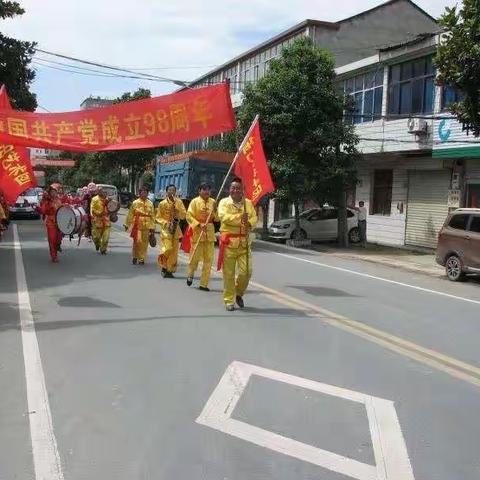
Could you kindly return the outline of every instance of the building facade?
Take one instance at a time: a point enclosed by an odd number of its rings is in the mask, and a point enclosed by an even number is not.
[[[436,85],[433,58],[443,34],[420,34],[416,39],[381,49],[374,55],[337,69],[341,90],[354,98],[355,112],[347,121],[354,123],[360,140],[359,149],[363,155],[358,167],[359,181],[356,190],[356,200],[365,202],[368,213],[368,241],[376,243],[397,246],[436,247],[439,232],[449,212],[457,207],[478,207],[480,194],[480,141],[458,123],[447,111],[449,104],[459,98],[459,94],[450,88]]]
[[[309,36],[318,45],[331,51],[335,58],[339,89],[354,99],[355,111],[345,119],[354,124],[360,140],[359,146],[362,156],[358,166],[359,181],[355,193],[355,201],[365,200],[368,213],[368,241],[397,247],[405,245],[432,248],[436,246],[438,232],[450,210],[459,207],[479,207],[480,186],[480,143],[447,112],[448,105],[459,98],[458,92],[437,85],[435,81],[436,74],[433,57],[442,38],[441,31],[435,20],[410,0],[392,0],[375,8],[335,23],[307,20],[232,60],[193,82],[194,87],[229,80],[234,107],[241,105],[243,89],[247,83],[255,82],[267,72],[272,58],[279,56],[283,47],[301,36]],[[205,147],[209,140],[204,140],[179,146],[184,151]],[[281,209],[271,207],[270,219],[276,218]]]

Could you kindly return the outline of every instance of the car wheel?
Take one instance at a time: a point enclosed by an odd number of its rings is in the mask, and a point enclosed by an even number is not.
[[[447,278],[451,281],[458,282],[456,281],[461,281],[465,279],[465,274],[463,271],[463,267],[461,259],[456,255],[450,255],[446,261],[445,267]]]
[[[349,232],[349,241],[354,244],[360,243],[360,235],[359,228],[357,227],[353,227]]]
[[[291,239],[296,240],[303,240],[307,239],[307,233],[301,228],[297,230],[296,229],[293,231],[291,235]]]

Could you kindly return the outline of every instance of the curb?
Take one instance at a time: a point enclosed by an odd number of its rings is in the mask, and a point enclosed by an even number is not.
[[[444,273],[440,271],[435,271],[415,266],[400,262],[395,262],[381,261],[377,259],[359,257],[353,254],[343,253],[333,253],[326,251],[319,251],[311,249],[298,248],[270,242],[263,240],[257,239],[253,242],[261,244],[280,248],[290,252],[305,253],[311,254],[314,253],[320,255],[326,255],[342,259],[351,260],[362,261],[370,263],[377,264],[393,268],[398,268],[415,273],[419,273],[427,276],[439,278],[444,277]]]

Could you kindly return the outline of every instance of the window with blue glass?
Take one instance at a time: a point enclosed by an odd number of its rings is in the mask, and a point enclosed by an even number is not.
[[[442,92],[442,109],[447,109],[451,105],[458,102],[463,101],[465,97],[465,94],[459,90],[453,87],[445,86]]]
[[[349,123],[359,123],[372,121],[381,117],[382,104],[383,98],[383,67],[374,71],[362,74],[343,81],[341,86],[343,91],[346,95],[350,95],[353,101],[354,109],[347,115],[346,120]]]
[[[435,85],[434,86],[435,71],[431,56],[417,59],[392,66],[389,73],[388,104],[388,114],[393,115],[429,114],[433,113]]]

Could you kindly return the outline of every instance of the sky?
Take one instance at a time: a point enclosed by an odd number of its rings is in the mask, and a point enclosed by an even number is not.
[[[26,13],[22,16],[0,22],[0,32],[22,40],[36,41],[41,49],[74,57],[131,69],[150,69],[143,72],[180,80],[192,80],[235,56],[307,18],[329,21],[337,21],[381,4],[381,0],[277,0],[134,0],[19,0]],[[83,75],[52,69],[66,67],[49,63],[47,67],[44,59],[65,62],[60,59],[36,53],[34,67],[38,73],[31,89],[37,94],[39,110],[55,112],[77,110],[82,100],[90,95],[114,98],[140,87],[149,88],[155,96],[170,92],[177,88],[174,84],[139,80]],[[455,5],[458,0],[417,0],[417,4],[431,15],[437,18],[449,6]]]

